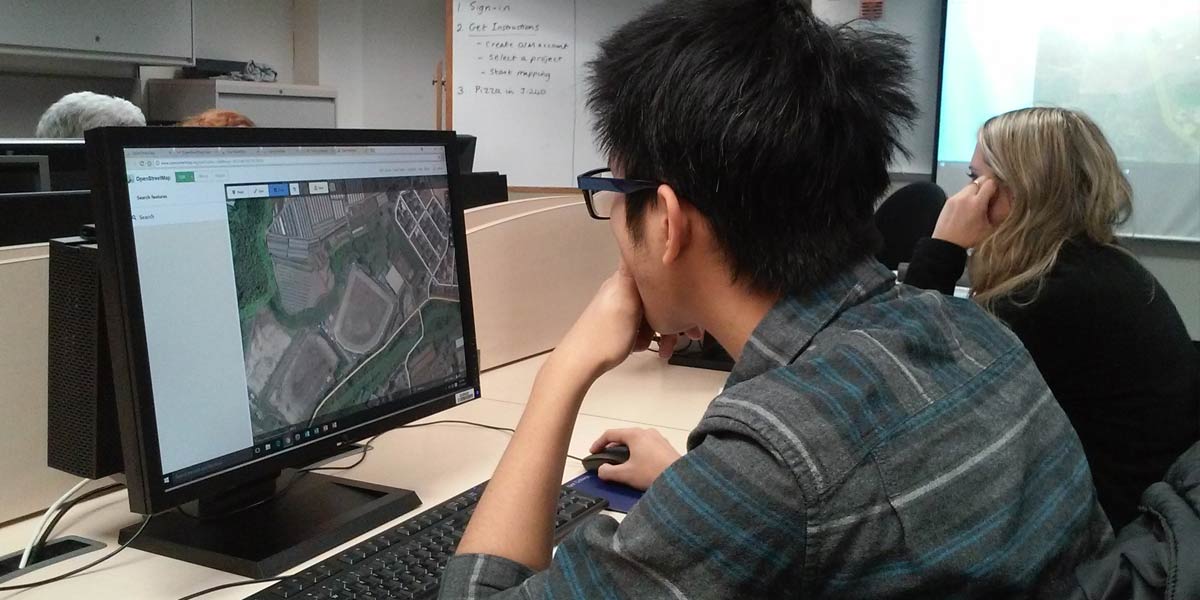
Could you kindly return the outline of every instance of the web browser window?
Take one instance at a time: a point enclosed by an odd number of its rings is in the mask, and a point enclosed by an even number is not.
[[[333,434],[346,427],[428,401],[466,385],[466,366],[444,148],[439,146],[131,148],[124,151],[164,484],[181,484]]]

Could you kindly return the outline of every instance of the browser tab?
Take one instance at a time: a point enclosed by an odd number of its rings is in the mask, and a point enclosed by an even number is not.
[[[137,158],[152,157],[161,154],[162,149],[150,148],[148,149],[129,149],[125,150],[125,158]]]

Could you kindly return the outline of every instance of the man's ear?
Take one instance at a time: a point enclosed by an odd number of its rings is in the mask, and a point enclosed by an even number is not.
[[[691,240],[691,217],[683,205],[686,201],[680,199],[669,185],[663,184],[657,188],[657,201],[663,208],[662,218],[666,234],[662,259],[663,264],[668,265],[677,260],[687,248]]]

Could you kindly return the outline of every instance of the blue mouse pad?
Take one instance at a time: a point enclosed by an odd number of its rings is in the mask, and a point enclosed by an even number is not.
[[[601,479],[597,475],[590,473],[585,473],[564,484],[584,493],[606,499],[609,503],[608,509],[616,512],[627,513],[643,494],[642,492],[621,484],[607,482]]]

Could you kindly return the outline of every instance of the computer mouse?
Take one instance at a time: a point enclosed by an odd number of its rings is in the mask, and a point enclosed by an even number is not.
[[[596,472],[602,464],[612,464],[617,465],[625,463],[629,458],[629,448],[625,445],[619,444],[609,446],[603,450],[585,457],[581,461],[586,471],[591,472]]]

